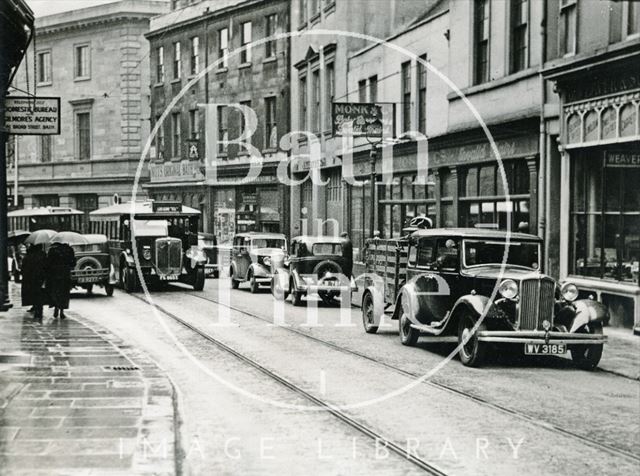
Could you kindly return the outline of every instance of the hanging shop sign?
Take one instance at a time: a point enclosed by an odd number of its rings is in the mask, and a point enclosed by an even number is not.
[[[347,124],[351,124],[353,137],[381,138],[383,135],[383,125],[382,108],[380,105],[369,103],[332,103],[332,128],[334,136],[341,136],[345,134],[344,128]]]
[[[5,100],[5,126],[7,134],[18,135],[60,135],[60,97],[20,97],[8,96]]]

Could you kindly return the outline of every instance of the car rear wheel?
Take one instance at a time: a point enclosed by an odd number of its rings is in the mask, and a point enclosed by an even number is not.
[[[133,293],[137,286],[137,278],[135,269],[127,266],[121,273],[121,278],[123,282],[123,289],[128,293]]]
[[[374,308],[374,302],[372,294],[369,292],[367,292],[364,297],[362,307],[362,314],[363,326],[366,333],[373,334],[377,332],[379,327],[375,321]]]
[[[259,292],[259,285],[255,278],[255,277],[252,271],[249,272],[250,292],[254,294]]]
[[[235,279],[234,278],[234,272],[232,267],[230,270],[231,288],[234,289],[238,289],[239,287],[239,281]]]
[[[574,345],[570,347],[571,357],[575,364],[580,368],[584,370],[594,370],[597,366],[601,358],[603,350],[603,344],[594,344],[592,345]],[[590,324],[588,330],[589,335],[602,335],[603,331],[601,325],[597,324]]]
[[[458,325],[458,333],[459,355],[461,361],[463,365],[471,367],[476,367],[482,364],[486,355],[486,343],[479,341],[478,336],[478,332],[487,329],[483,322],[480,324],[476,332],[472,332],[477,320],[469,314],[464,314],[460,319]]]
[[[419,331],[411,326],[411,322],[407,313],[402,309],[399,321],[399,331],[400,339],[402,344],[408,346],[413,346],[417,343],[419,336]]]

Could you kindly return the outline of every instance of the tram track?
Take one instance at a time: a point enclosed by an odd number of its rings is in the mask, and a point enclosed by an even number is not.
[[[360,422],[330,403],[319,398],[251,358],[234,349],[205,331],[176,315],[162,306],[154,303],[150,303],[141,295],[129,294],[133,297],[153,307],[176,322],[240,361],[250,366],[291,391],[323,409],[343,423],[379,444],[383,444],[388,450],[413,464],[431,476],[446,476],[447,474],[435,465],[417,456],[402,446],[378,433],[378,432],[361,422]],[[186,293],[191,296],[195,294]]]
[[[457,396],[465,398],[483,406],[516,418],[557,434],[575,439],[593,448],[636,462],[640,462],[640,456],[633,453],[593,439],[543,420],[531,416],[524,413],[489,401],[480,397],[448,385],[425,379],[424,384],[449,392]],[[411,378],[419,378],[423,376],[388,363],[380,361],[366,354],[311,335],[296,328],[280,326],[285,331],[301,336],[314,342],[345,354],[354,356],[368,361]],[[191,292],[185,292],[186,295],[218,305],[240,314],[272,324],[272,320],[260,315],[232,305],[226,304],[211,298]],[[160,309],[159,305],[154,307]]]

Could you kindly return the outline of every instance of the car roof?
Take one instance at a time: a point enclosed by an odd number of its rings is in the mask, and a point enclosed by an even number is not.
[[[342,244],[342,238],[330,235],[301,235],[296,237],[291,241],[310,243],[335,243]]]
[[[68,207],[60,207],[48,206],[46,207],[39,207],[19,209],[8,212],[7,216],[10,217],[37,216],[54,216],[77,215],[84,215],[82,211]]]
[[[99,244],[106,243],[108,240],[107,236],[103,234],[85,234],[83,235],[87,240],[89,245],[90,244]]]
[[[241,236],[253,238],[257,238],[278,239],[286,239],[285,235],[280,233],[257,232],[244,232],[242,233],[236,233],[235,236]]]
[[[526,233],[514,232],[509,233],[503,230],[495,230],[475,228],[433,228],[431,229],[424,229],[418,230],[412,233],[411,237],[415,239],[426,237],[453,237],[468,238],[488,239],[513,240],[542,241],[538,236]]]

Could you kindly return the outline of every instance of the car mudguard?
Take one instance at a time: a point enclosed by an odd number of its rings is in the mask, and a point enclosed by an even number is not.
[[[587,324],[594,322],[606,322],[609,318],[609,311],[605,305],[597,301],[589,299],[584,299],[575,301],[574,300],[575,314],[570,330],[572,334]]]
[[[277,287],[283,291],[283,292],[288,293],[291,291],[289,286],[290,280],[290,275],[289,271],[283,268],[277,269],[272,278],[273,284],[274,282],[274,287]]]
[[[247,277],[249,276],[248,272],[252,272],[254,276],[259,277],[268,277],[271,275],[269,270],[267,270],[264,266],[257,263],[251,263],[251,265],[250,265],[247,273]]]

